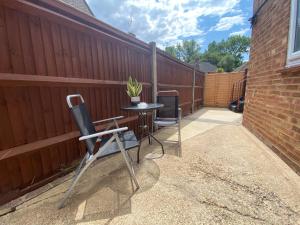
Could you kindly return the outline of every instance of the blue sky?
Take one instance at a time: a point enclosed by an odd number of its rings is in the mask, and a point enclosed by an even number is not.
[[[125,32],[131,32],[135,34],[137,38],[147,42],[155,41],[162,50],[167,46],[173,45],[179,43],[183,40],[195,39],[200,45],[202,51],[206,49],[208,44],[213,41],[218,41],[225,39],[234,34],[251,35],[250,25],[248,21],[252,14],[252,0],[100,0],[86,0],[97,18]]]

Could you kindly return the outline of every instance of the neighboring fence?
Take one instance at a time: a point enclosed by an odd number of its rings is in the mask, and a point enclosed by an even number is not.
[[[244,77],[244,72],[232,72],[230,73],[209,73],[209,74],[205,76],[204,102],[205,107],[206,106],[213,107],[228,107],[228,105],[232,99],[233,87],[235,82],[242,80]]]
[[[130,74],[143,83],[142,101],[152,102],[152,75],[153,71],[151,59],[152,51],[149,45],[56,1],[35,0],[35,5],[29,1],[19,0],[14,1],[4,0],[0,2],[0,203],[10,200],[53,179],[59,175],[82,155],[85,150],[78,142],[79,134],[72,119],[65,100],[66,95],[73,93],[81,93],[85,99],[94,120],[119,115],[128,116],[121,123],[133,129],[137,126],[135,114],[125,112],[120,110],[121,106],[129,104],[129,99],[125,94],[126,82]],[[194,100],[195,108],[199,108],[203,100],[202,94],[203,86],[203,75],[192,67],[166,55],[161,51],[157,49],[157,63],[158,89],[175,89],[180,91],[180,104],[185,115],[191,112]],[[192,100],[194,86],[195,98]]]
[[[241,97],[245,97],[245,95],[247,79],[244,75],[243,79],[236,81],[233,83],[231,98],[230,102],[231,101],[234,101],[240,99]]]

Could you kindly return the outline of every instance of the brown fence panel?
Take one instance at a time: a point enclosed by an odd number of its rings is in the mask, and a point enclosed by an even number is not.
[[[191,113],[192,107],[192,94],[193,84],[194,68],[189,65],[170,57],[162,51],[157,51],[157,66],[158,86],[158,90],[177,90],[180,95],[180,106],[182,109],[184,115]],[[195,76],[196,86],[195,91],[195,95],[196,109],[199,108],[202,101],[203,81],[203,73],[199,71],[196,71]]]
[[[198,71],[196,71],[195,76],[195,110],[198,109],[200,109],[204,102],[204,89],[205,85],[204,81],[205,77],[203,73]]]
[[[137,128],[136,115],[122,111],[119,107],[129,104],[129,97],[125,94],[126,85],[129,75],[133,76],[143,83],[142,101],[152,102],[151,69],[151,49],[148,45],[90,17],[65,6],[58,2],[39,0],[35,2],[19,0],[14,1],[4,0],[0,2],[0,178],[0,204],[39,186],[55,178],[84,154],[85,148],[78,141],[79,134],[67,107],[65,97],[69,94],[78,93],[82,94],[94,120],[120,115],[127,116],[121,123],[133,129]],[[158,57],[158,71],[159,89],[176,89],[180,91],[181,99],[181,105],[186,113],[190,112],[192,94],[191,90],[193,71],[192,67],[161,53]],[[199,108],[202,100],[203,76],[197,71],[196,76],[196,107]]]
[[[135,115],[121,111],[120,107],[129,103],[129,98],[125,95],[126,81],[131,74],[144,84],[142,101],[151,102],[151,89],[150,82],[151,78],[150,61],[151,52],[143,46],[120,40],[85,25],[56,15],[52,12],[26,2],[6,1],[0,4],[1,38],[4,47],[1,51],[0,91],[1,117],[0,157],[1,157],[0,187],[1,203],[21,193],[23,189],[36,184],[58,173],[70,165],[83,154],[84,150],[78,142],[78,133],[66,104],[65,96],[72,93],[82,93],[93,119],[106,118],[119,115],[128,116],[123,122],[131,128],[136,128]]]
[[[245,72],[234,72],[230,73],[209,73],[209,74],[205,76],[204,100],[204,106],[215,107],[228,107],[228,105],[232,97],[233,84],[238,81],[243,79],[244,73]]]

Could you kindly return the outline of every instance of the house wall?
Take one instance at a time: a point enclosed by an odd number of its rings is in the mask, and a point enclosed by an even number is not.
[[[252,32],[251,49],[248,80],[246,94],[246,103],[243,122],[244,126],[256,135],[292,167],[295,171],[300,172],[300,72],[300,66],[296,68],[285,69],[288,43],[289,24],[290,14],[290,1],[280,0],[273,0],[266,3],[258,15],[257,22],[254,26]],[[254,13],[263,1],[259,0],[254,0]]]

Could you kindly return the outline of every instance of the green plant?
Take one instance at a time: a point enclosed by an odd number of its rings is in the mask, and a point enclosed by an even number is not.
[[[129,79],[127,83],[127,91],[126,91],[129,97],[135,97],[139,96],[142,91],[142,84],[137,81],[136,79],[132,79],[131,75],[130,77],[129,75]]]
[[[220,73],[224,72],[224,69],[223,68],[219,68],[218,67],[217,72]]]

